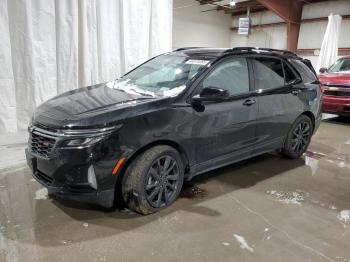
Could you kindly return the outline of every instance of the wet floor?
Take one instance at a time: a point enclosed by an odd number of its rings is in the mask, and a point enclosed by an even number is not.
[[[294,160],[284,159],[277,154],[265,155],[205,174],[186,185],[179,200],[169,208],[159,213],[147,216],[141,216],[127,210],[111,212],[106,212],[74,203],[58,201],[47,196],[47,192],[36,182],[31,179],[30,171],[23,162],[16,159],[7,162],[7,168],[0,169],[0,261],[155,261],[282,261],[350,261],[350,120],[334,118],[323,121],[308,151],[302,159]],[[0,148],[0,158],[8,152]]]

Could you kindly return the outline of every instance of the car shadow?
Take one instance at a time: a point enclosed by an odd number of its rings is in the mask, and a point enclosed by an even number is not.
[[[147,224],[168,219],[168,216],[172,217],[176,216],[177,212],[189,212],[205,216],[213,217],[220,216],[221,212],[200,204],[205,201],[219,197],[223,195],[231,193],[238,190],[252,187],[258,183],[289,171],[298,167],[305,166],[305,162],[302,158],[294,160],[286,159],[277,154],[266,154],[200,175],[185,184],[181,193],[178,199],[173,205],[158,212],[147,216],[143,216],[126,209],[110,211],[101,210],[100,208],[66,200],[62,200],[52,199],[52,201],[37,201],[35,208],[36,222],[34,225],[34,232],[37,243],[44,246],[54,246],[63,245],[59,237],[55,238],[51,236],[60,236],[64,232],[70,231],[69,240],[71,243],[91,240],[121,233],[141,227]],[[57,218],[50,224],[47,223],[47,217],[39,214],[45,214],[47,207],[58,209],[63,212],[58,212],[62,218]],[[89,225],[89,229],[85,231],[81,224]],[[81,222],[80,229],[76,229],[76,222]]]

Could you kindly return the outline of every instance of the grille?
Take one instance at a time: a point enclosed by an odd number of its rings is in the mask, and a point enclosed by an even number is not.
[[[350,97],[350,92],[340,91],[329,90],[325,90],[324,93],[324,95],[333,96],[349,97]]]
[[[54,148],[56,140],[54,138],[50,138],[46,136],[44,136],[34,131],[31,135],[29,143],[30,148],[31,152],[39,156],[47,159],[52,152]]]

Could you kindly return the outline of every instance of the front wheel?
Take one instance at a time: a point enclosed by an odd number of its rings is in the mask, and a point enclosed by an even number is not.
[[[181,190],[184,177],[184,166],[180,154],[174,148],[165,145],[161,145],[149,149],[136,157],[128,168],[123,179],[122,186],[122,193],[124,201],[130,209],[144,215],[152,213],[171,205],[177,198]]]
[[[294,159],[300,157],[306,150],[311,140],[312,135],[313,131],[313,123],[309,117],[305,115],[300,115],[297,119],[293,124],[290,130],[287,135],[282,152],[286,157]]]

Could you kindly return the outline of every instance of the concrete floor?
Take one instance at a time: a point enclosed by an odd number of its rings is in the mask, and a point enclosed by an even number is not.
[[[2,168],[0,174],[0,261],[166,261],[283,261],[350,261],[350,121],[333,118],[323,122],[303,159],[293,160],[282,159],[279,155],[265,155],[209,173],[198,178],[186,187],[176,203],[164,211],[148,216],[141,216],[128,211],[104,212],[81,205],[54,200],[47,197],[47,192],[36,182],[31,179],[30,171],[23,161],[22,151],[25,145],[23,138],[1,139],[0,156]],[[6,141],[13,141],[12,145],[6,145]]]

